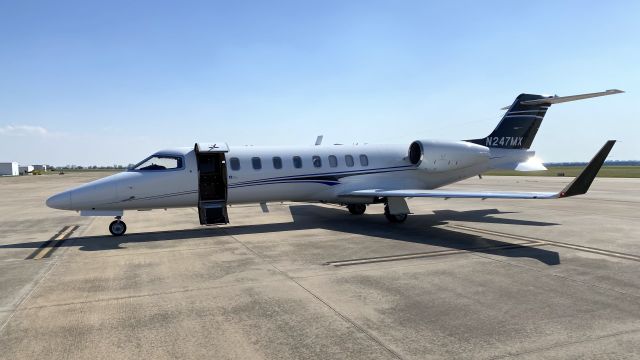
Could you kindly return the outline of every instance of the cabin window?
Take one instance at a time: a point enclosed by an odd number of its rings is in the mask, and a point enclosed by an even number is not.
[[[334,168],[338,166],[337,156],[331,155],[328,157],[330,167]]]
[[[282,159],[279,157],[273,157],[273,167],[276,169],[281,169],[282,167]]]
[[[295,168],[301,168],[302,166],[302,161],[301,157],[298,156],[294,156],[293,159],[293,163]]]
[[[134,166],[133,170],[144,171],[151,171],[166,170],[179,169],[183,167],[183,158],[179,156],[163,155],[153,155]]]
[[[369,163],[367,155],[361,154],[359,157],[361,166],[365,167],[369,165]]]
[[[348,167],[353,167],[354,165],[354,161],[353,156],[349,155],[345,155],[345,162]]]
[[[322,166],[322,161],[320,157],[320,156],[315,155],[317,156],[312,156],[312,162],[314,167],[319,168]]]
[[[252,165],[253,169],[258,170],[262,169],[261,160],[259,157],[252,157],[251,162],[252,160]]]
[[[238,158],[234,157],[233,157],[231,158],[230,159],[230,166],[232,170],[236,171],[240,169],[240,162]]]

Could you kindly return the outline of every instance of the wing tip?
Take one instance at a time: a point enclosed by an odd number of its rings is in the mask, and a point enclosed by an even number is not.
[[[585,194],[589,189],[593,181],[594,180],[616,142],[616,140],[608,140],[577,177],[559,193],[558,197],[562,198],[567,197]]]

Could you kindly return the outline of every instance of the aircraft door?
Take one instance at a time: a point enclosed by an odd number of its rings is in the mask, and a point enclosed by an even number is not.
[[[198,205],[200,224],[204,225],[215,224],[225,224],[229,222],[227,211],[227,177],[226,160],[225,153],[229,151],[225,143],[206,144],[198,143],[195,146],[195,153],[197,161],[198,175],[198,194],[199,198]]]

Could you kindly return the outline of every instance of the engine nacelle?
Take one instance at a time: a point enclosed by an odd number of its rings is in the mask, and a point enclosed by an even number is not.
[[[409,148],[409,159],[412,164],[418,165],[418,168],[430,172],[442,172],[456,170],[484,164],[488,162],[490,157],[489,150],[487,147],[463,141],[445,141],[423,140],[417,140],[412,143]]]

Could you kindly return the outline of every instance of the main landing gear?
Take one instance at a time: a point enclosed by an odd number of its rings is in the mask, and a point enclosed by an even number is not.
[[[125,234],[127,228],[125,223],[121,220],[121,216],[116,216],[115,220],[109,225],[109,229],[110,233],[114,236],[121,236]]]
[[[384,214],[387,220],[391,223],[402,223],[407,220],[408,214],[391,214],[389,209],[389,205],[385,204],[384,210]]]
[[[405,222],[408,216],[408,213],[395,214],[391,214],[389,204],[385,202],[384,213],[387,220],[391,223],[401,223]],[[361,215],[365,213],[367,206],[366,204],[347,204],[346,206],[349,212],[354,215]],[[408,211],[408,208],[405,209]]]
[[[365,213],[366,209],[366,204],[349,204],[348,206],[347,204],[347,208],[350,213],[354,215],[361,215]]]

